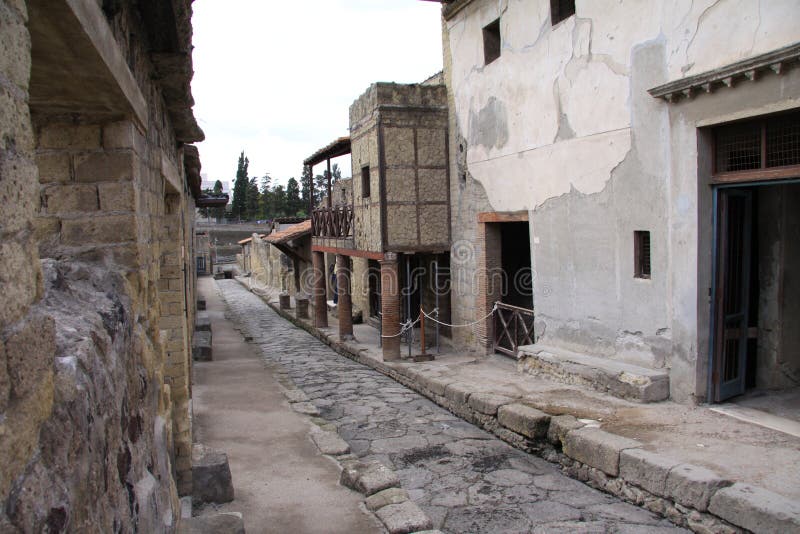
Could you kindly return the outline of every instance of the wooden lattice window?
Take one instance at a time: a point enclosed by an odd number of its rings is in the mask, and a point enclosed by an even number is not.
[[[737,181],[782,178],[800,176],[800,112],[797,111],[759,119],[719,126],[714,129],[714,177],[722,181]]]
[[[651,279],[651,240],[649,231],[634,231],[634,256],[635,260],[634,271],[635,278]]]
[[[551,12],[551,22],[553,26],[575,14],[575,0],[550,0]]]
[[[498,19],[483,28],[483,34],[484,54],[485,64],[487,65],[501,56],[501,44],[500,19]]]

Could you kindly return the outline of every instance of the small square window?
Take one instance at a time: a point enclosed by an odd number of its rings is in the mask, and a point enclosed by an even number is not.
[[[550,0],[551,10],[551,22],[553,26],[575,14],[575,0]]]
[[[484,56],[486,66],[487,65],[500,57],[501,53],[500,19],[498,19],[483,28]]]
[[[649,231],[634,231],[634,254],[635,258],[634,275],[636,278],[651,279],[651,240]]]
[[[364,166],[361,170],[361,179],[362,197],[366,198],[370,197],[370,170],[369,166]]]

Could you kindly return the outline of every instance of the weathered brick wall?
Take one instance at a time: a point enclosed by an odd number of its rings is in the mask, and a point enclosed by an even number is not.
[[[0,289],[5,297],[0,319],[0,531],[172,531],[179,517],[175,476],[187,473],[191,441],[188,406],[190,391],[189,344],[194,315],[193,202],[188,191],[182,155],[160,87],[154,79],[147,42],[133,3],[121,2],[109,21],[146,103],[148,118],[146,129],[134,118],[80,109],[29,111],[28,86],[32,61],[25,2],[0,0],[0,192],[4,214],[0,221]],[[182,492],[190,489],[185,476],[180,478]]]

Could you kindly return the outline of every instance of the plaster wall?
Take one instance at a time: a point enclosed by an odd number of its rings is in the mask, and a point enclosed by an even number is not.
[[[700,294],[711,285],[706,267],[697,270],[710,253],[708,228],[698,226],[698,213],[709,213],[710,192],[698,186],[699,168],[709,156],[697,147],[705,142],[697,128],[737,113],[746,115],[772,107],[791,107],[795,93],[787,87],[795,73],[765,78],[748,88],[738,87],[673,106],[651,97],[645,90],[682,77],[693,75],[796,42],[800,1],[769,3],[728,0],[708,1],[576,1],[576,15],[552,26],[549,3],[543,0],[473,0],[444,21],[443,43],[451,112],[451,188],[453,247],[454,322],[475,321],[475,285],[471,277],[483,252],[475,233],[478,212],[529,210],[537,335],[541,343],[654,367],[670,367],[673,399],[703,398],[706,351],[707,305]],[[634,279],[633,233],[637,230],[651,231],[653,273],[650,279]],[[501,57],[484,65],[482,28],[499,18],[502,38]],[[456,343],[474,344],[474,331],[454,333]],[[758,85],[782,87],[780,94],[764,95]],[[691,109],[693,118],[680,117],[676,109]]]

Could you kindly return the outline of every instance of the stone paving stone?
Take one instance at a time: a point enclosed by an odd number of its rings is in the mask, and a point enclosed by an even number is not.
[[[311,437],[314,442],[322,453],[326,455],[337,456],[343,455],[350,452],[350,447],[336,432],[326,431],[317,431],[311,433]]]
[[[390,534],[407,534],[430,529],[432,525],[431,521],[418,505],[411,501],[407,501],[399,504],[391,504],[381,508],[375,513],[384,524]]]
[[[218,285],[230,309],[231,318],[248,334],[262,336],[257,345],[266,364],[280,366],[297,389],[305,394],[324,420],[336,427],[339,434],[350,446],[352,460],[339,459],[343,466],[342,483],[358,488],[359,472],[352,465],[379,462],[391,469],[396,477],[393,484],[408,492],[409,504],[414,504],[432,521],[428,527],[450,533],[539,532],[543,533],[646,532],[659,528],[672,529],[671,523],[647,511],[625,503],[566,476],[553,464],[514,448],[490,434],[462,420],[430,401],[383,375],[337,354],[330,348],[304,331],[293,327],[235,281],[219,280]],[[417,373],[425,387],[442,397],[454,381],[417,363],[407,368],[408,374]],[[480,398],[484,393],[465,390],[457,384],[449,388],[452,398],[462,397],[489,412],[500,399]],[[370,486],[374,497],[387,489]]]
[[[393,487],[376,493],[370,496],[365,500],[365,504],[368,510],[374,511],[391,504],[399,504],[408,500],[409,500],[409,494],[405,489]]]
[[[499,408],[504,405],[512,403],[514,399],[505,396],[488,393],[478,392],[471,395],[468,402],[471,408],[478,412],[488,415],[496,416]]]

